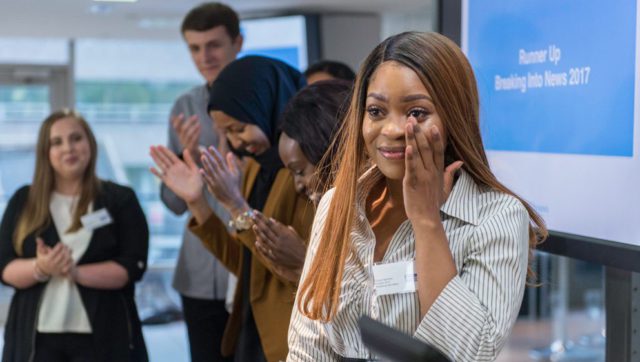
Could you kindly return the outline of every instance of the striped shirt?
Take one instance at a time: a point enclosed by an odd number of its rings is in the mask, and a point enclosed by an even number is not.
[[[530,220],[525,207],[513,196],[478,186],[466,172],[462,171],[441,211],[441,217],[458,273],[441,292],[425,316],[420,319],[418,292],[376,296],[373,285],[373,266],[375,236],[365,214],[365,200],[372,187],[384,177],[375,166],[359,180],[357,200],[357,217],[351,237],[354,252],[345,263],[338,309],[332,321],[326,324],[308,319],[294,307],[288,335],[289,353],[287,361],[335,361],[342,357],[368,359],[377,357],[363,345],[357,323],[359,317],[366,315],[436,347],[454,361],[491,361],[496,358],[515,322],[523,296],[528,262],[528,228]],[[387,263],[415,260],[415,237],[410,223],[407,219],[394,234],[382,262]],[[308,253],[302,275],[304,279],[316,251],[334,189],[321,199],[314,221]]]

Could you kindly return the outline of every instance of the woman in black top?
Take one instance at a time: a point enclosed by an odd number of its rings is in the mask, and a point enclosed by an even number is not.
[[[144,361],[148,359],[134,300],[134,284],[145,273],[148,249],[148,230],[145,217],[134,193],[130,188],[99,180],[95,174],[97,145],[89,126],[82,117],[72,111],[64,110],[50,115],[41,126],[36,147],[36,167],[32,184],[19,189],[10,200],[0,227],[0,269],[2,282],[15,288],[5,327],[3,361]]]

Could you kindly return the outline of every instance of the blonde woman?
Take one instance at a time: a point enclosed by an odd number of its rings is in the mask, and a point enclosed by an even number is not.
[[[15,288],[5,327],[3,361],[148,361],[134,300],[134,284],[145,273],[148,248],[148,230],[145,218],[134,192],[129,188],[98,179],[95,172],[97,155],[96,141],[86,121],[75,112],[64,110],[51,114],[41,126],[36,147],[36,166],[32,184],[19,189],[10,200],[0,225],[0,267],[2,282]]]

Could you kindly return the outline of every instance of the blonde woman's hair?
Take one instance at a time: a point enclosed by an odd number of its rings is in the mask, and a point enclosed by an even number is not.
[[[36,148],[36,161],[33,179],[28,194],[27,201],[20,214],[13,236],[13,242],[16,253],[22,255],[23,242],[29,235],[42,233],[51,223],[49,207],[51,197],[55,184],[55,172],[50,162],[49,153],[51,145],[50,136],[52,126],[58,121],[65,118],[73,118],[82,126],[90,146],[90,158],[82,179],[82,187],[77,205],[73,213],[72,222],[67,232],[76,231],[82,227],[80,219],[82,215],[86,214],[90,204],[99,192],[100,182],[95,173],[97,154],[97,145],[96,140],[88,124],[81,115],[72,110],[64,109],[53,113],[46,118],[40,128]]]

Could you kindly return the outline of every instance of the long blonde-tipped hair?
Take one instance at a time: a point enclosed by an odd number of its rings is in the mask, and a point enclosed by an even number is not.
[[[41,125],[36,146],[36,161],[33,179],[29,191],[27,201],[19,217],[13,236],[13,244],[18,255],[22,255],[22,248],[25,238],[32,233],[39,234],[49,226],[51,221],[49,206],[51,197],[55,184],[55,172],[50,162],[49,153],[51,145],[50,134],[52,126],[58,121],[65,118],[73,118],[82,126],[90,146],[90,158],[82,179],[82,188],[78,202],[74,211],[71,225],[67,232],[73,232],[81,228],[81,216],[87,213],[90,204],[99,192],[100,182],[96,175],[97,145],[95,137],[84,117],[72,110],[64,109],[55,112],[48,116]]]
[[[337,311],[345,262],[350,252],[350,234],[356,215],[356,197],[357,181],[367,164],[367,157],[361,132],[365,111],[366,95],[370,79],[379,65],[388,61],[394,61],[413,70],[419,77],[433,99],[436,110],[440,117],[448,135],[445,159],[465,161],[463,167],[476,183],[514,196],[520,200],[526,208],[530,217],[529,238],[530,251],[548,235],[544,222],[531,206],[498,181],[490,169],[482,141],[479,122],[479,100],[475,78],[470,64],[458,46],[444,36],[434,33],[405,32],[388,38],[376,47],[368,56],[361,67],[356,79],[351,103],[338,139],[341,159],[339,167],[335,170],[335,196],[331,201],[316,253],[298,292],[300,296],[297,307],[308,318],[325,322],[330,321]]]

